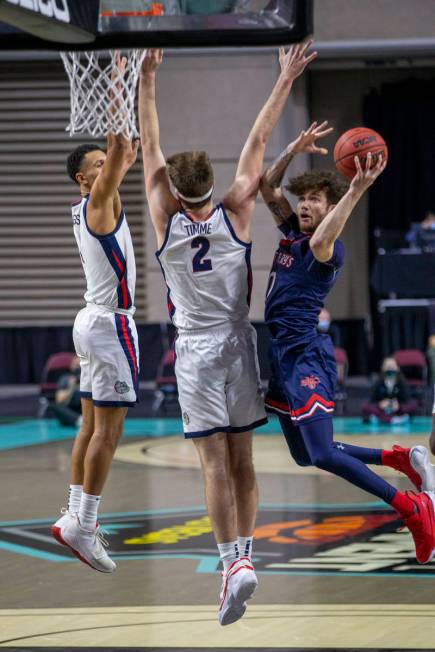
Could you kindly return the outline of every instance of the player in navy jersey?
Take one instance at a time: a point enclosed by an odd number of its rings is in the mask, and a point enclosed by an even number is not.
[[[364,169],[356,156],[355,161],[357,171],[349,186],[332,171],[312,171],[291,179],[285,188],[299,199],[295,214],[283,192],[281,184],[286,168],[297,153],[328,153],[324,148],[317,147],[316,140],[332,132],[325,122],[319,125],[314,123],[288,146],[263,176],[261,187],[262,193],[283,236],[275,255],[267,289],[265,318],[272,336],[271,353],[272,376],[266,401],[267,410],[277,413],[292,456],[300,466],[314,465],[341,477],[390,504],[404,519],[414,538],[417,561],[427,563],[435,552],[434,479],[426,448],[419,446],[409,449],[395,446],[389,451],[354,446],[334,441],[332,419],[336,373],[334,351],[330,337],[317,331],[318,316],[327,295],[335,283],[344,261],[344,247],[339,237],[356,204],[369,187],[383,171],[386,163],[380,157],[371,168],[372,157],[369,152]],[[366,464],[384,464],[405,473],[421,493],[399,491],[369,469]]]

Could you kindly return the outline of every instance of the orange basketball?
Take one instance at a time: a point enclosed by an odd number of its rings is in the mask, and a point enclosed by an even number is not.
[[[333,155],[336,167],[340,173],[349,178],[353,178],[356,173],[356,169],[354,159],[357,154],[364,170],[366,163],[366,156],[369,151],[372,155],[372,167],[376,164],[378,155],[381,154],[384,160],[388,160],[388,148],[383,138],[375,131],[371,129],[363,127],[357,127],[349,130],[342,134],[335,144]]]

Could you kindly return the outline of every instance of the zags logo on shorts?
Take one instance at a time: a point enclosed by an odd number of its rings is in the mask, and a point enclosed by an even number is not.
[[[36,12],[48,18],[53,18],[66,23],[70,23],[70,14],[67,0],[6,0],[9,4],[22,7],[21,8]]]
[[[114,386],[115,391],[119,394],[124,394],[128,392],[130,388],[129,387],[127,383],[123,381],[117,381]]]

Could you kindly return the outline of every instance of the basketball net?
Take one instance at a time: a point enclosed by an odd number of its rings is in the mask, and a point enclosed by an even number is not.
[[[134,107],[136,90],[140,69],[146,50],[129,50],[126,55],[127,62],[123,71],[119,70],[117,62],[120,54],[115,51],[93,51],[61,52],[60,54],[70,81],[70,91],[71,107],[70,122],[66,129],[71,135],[85,133],[97,137],[106,136],[108,132],[123,134],[128,140],[138,136]]]

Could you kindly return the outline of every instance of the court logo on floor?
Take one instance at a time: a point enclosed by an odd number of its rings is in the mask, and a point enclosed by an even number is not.
[[[279,574],[370,575],[435,575],[435,561],[423,566],[416,563],[413,542],[408,530],[398,530],[401,524],[393,511],[380,508],[342,505],[331,507],[323,505],[289,506],[263,506],[259,511],[255,533],[254,554],[256,571]],[[217,572],[219,563],[209,518],[202,508],[192,508],[132,513],[123,513],[104,516],[99,520],[110,541],[110,554],[117,560],[160,559],[164,558],[197,559],[197,572]],[[0,523],[0,549],[57,562],[74,560],[67,548],[59,545],[50,535],[51,521]]]

